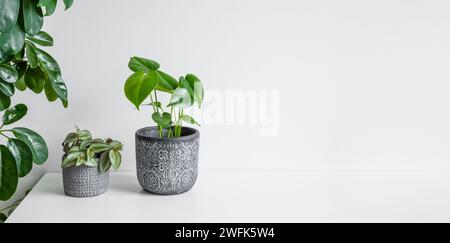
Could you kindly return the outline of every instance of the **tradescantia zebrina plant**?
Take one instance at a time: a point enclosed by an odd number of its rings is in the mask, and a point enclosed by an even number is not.
[[[119,169],[121,162],[121,156],[120,151],[122,151],[123,146],[120,142],[110,139],[105,140],[101,139],[93,139],[91,134],[89,131],[76,128],[76,132],[67,135],[63,144],[64,154],[62,164],[62,168],[66,168],[71,167],[84,165],[90,167],[98,167],[101,173],[108,171],[112,167],[115,169]]]
[[[62,78],[60,67],[54,58],[41,48],[53,46],[53,38],[47,33],[42,30],[45,16],[54,14],[58,0],[0,0],[0,111],[4,112],[3,117],[3,123],[0,134],[7,139],[7,145],[0,145],[0,201],[5,201],[11,198],[16,191],[19,177],[24,177],[31,171],[33,163],[39,165],[43,164],[47,160],[48,154],[47,145],[40,135],[27,128],[18,128],[8,129],[4,127],[21,119],[27,112],[27,105],[21,104],[11,107],[11,99],[17,90],[24,91],[28,89],[37,94],[44,92],[48,100],[52,102],[60,99],[66,108],[68,104],[66,86]],[[63,0],[66,9],[72,6],[73,0]]]
[[[184,122],[195,125],[200,125],[194,118],[184,113],[184,109],[188,108],[196,104],[201,108],[204,96],[204,92],[202,83],[199,78],[192,74],[180,77],[178,81],[168,74],[160,70],[160,64],[151,60],[139,57],[131,57],[129,64],[129,68],[134,72],[126,81],[124,90],[127,98],[139,110],[141,105],[149,105],[153,107],[153,112],[152,119],[158,125],[160,138],[165,134],[168,138],[181,136],[182,127]],[[164,107],[158,98],[158,91],[170,95],[170,103]],[[163,133],[163,129],[167,129],[167,133]],[[147,99],[149,102],[144,104]]]

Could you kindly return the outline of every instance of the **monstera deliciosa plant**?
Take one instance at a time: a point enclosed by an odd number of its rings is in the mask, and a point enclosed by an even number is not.
[[[42,165],[48,159],[48,150],[44,139],[37,133],[27,128],[16,128],[8,129],[4,127],[16,122],[25,116],[28,110],[26,104],[21,104],[11,107],[11,99],[16,90],[23,91],[28,89],[37,94],[44,92],[48,100],[52,102],[60,99],[66,108],[68,104],[66,86],[61,76],[61,71],[59,65],[53,57],[41,48],[53,46],[53,38],[47,33],[41,30],[44,22],[44,16],[49,16],[53,14],[57,5],[57,0],[0,0],[0,111],[4,112],[0,133],[6,140],[6,145],[0,145],[0,200],[5,201],[11,198],[17,189],[18,179],[27,175],[32,169],[33,164]],[[70,8],[74,0],[64,0],[65,8]]]
[[[184,113],[184,109],[188,108],[196,104],[201,107],[204,96],[204,90],[201,80],[193,74],[188,74],[184,76],[180,77],[178,81],[168,74],[160,70],[160,64],[152,60],[139,57],[132,57],[129,62],[129,68],[134,72],[127,80],[124,88],[125,94],[129,101],[134,104],[138,110],[145,100],[149,99],[150,103],[143,104],[153,107],[152,119],[158,125],[160,138],[164,135],[163,130],[167,128],[167,138],[176,138],[181,136],[183,123],[184,122],[195,125],[200,125],[194,118]],[[158,91],[169,94],[170,98],[169,104],[165,107],[158,99]]]

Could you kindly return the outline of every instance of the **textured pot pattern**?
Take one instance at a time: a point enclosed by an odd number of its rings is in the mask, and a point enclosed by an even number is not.
[[[194,185],[197,179],[198,171],[199,143],[199,132],[191,128],[183,128],[182,134],[185,135],[180,138],[158,138],[157,127],[147,127],[136,132],[136,149],[137,171],[138,180],[143,189],[152,193],[164,195],[173,195],[183,193],[191,189]]]
[[[67,195],[73,197],[92,197],[97,196],[106,192],[108,188],[109,182],[109,171],[104,173],[100,173],[97,167],[88,167],[83,165],[83,166],[64,168],[63,171],[63,178],[64,190]]]

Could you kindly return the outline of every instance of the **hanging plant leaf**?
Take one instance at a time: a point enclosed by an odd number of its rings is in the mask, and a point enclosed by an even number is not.
[[[17,71],[16,70],[16,69],[9,65],[5,64],[0,64],[0,78],[4,81],[9,83],[13,83],[17,81],[19,76]]]
[[[57,4],[57,0],[39,0],[38,5],[36,6],[45,8],[46,11],[45,16],[50,16],[55,12]]]
[[[132,57],[129,62],[129,67],[132,71],[136,72],[140,72],[147,73],[151,71],[155,71],[159,69],[160,68],[160,64],[152,60],[147,59],[139,57]]]
[[[14,84],[5,82],[6,81],[0,80],[0,91],[4,94],[9,97],[11,97],[13,96],[15,92],[15,88]]]
[[[25,35],[24,31],[19,23],[16,23],[8,32],[0,34],[0,60],[5,60],[10,56],[14,55],[20,51],[21,51],[24,45],[25,39]]]
[[[32,152],[28,146],[23,142],[19,140],[11,138],[7,141],[7,146],[11,153],[14,157],[16,161],[17,166],[19,175],[20,178],[24,177],[30,173],[32,169],[32,160],[33,162]]]
[[[57,100],[58,98],[58,97],[55,91],[54,91],[52,86],[50,80],[47,79],[47,80],[44,87],[44,91],[46,95],[48,101],[53,102]]]
[[[25,128],[19,128],[21,127],[12,129],[12,131],[15,137],[25,143],[29,147],[32,152],[33,156],[33,163],[40,165],[44,163],[48,158],[48,149],[46,144],[44,140],[40,135],[33,131],[29,129]]]
[[[16,71],[17,71],[18,75],[18,80],[22,78],[24,75],[28,67],[28,63],[25,61],[20,61],[22,62],[15,63],[13,66]]]
[[[24,77],[20,78],[16,83],[14,83],[15,88],[16,88],[21,91],[25,91],[27,87],[24,80]]]
[[[0,200],[5,201],[10,199],[15,192],[17,188],[18,182],[18,174],[17,167],[15,159],[11,153],[6,146],[0,144]]]
[[[55,59],[47,53],[39,48],[35,48],[35,49],[41,68],[45,71],[53,89],[60,100],[67,106],[67,99],[68,95],[67,92],[67,88],[61,76],[61,71],[59,66]]]
[[[26,38],[33,42],[39,45],[44,46],[53,46],[53,38],[47,33],[43,31],[40,31],[40,32],[32,36],[29,36]]]
[[[25,83],[27,87],[37,94],[41,93],[44,90],[44,86],[47,81],[47,77],[43,71],[39,68],[35,68],[35,69],[30,68],[26,71],[25,78]]]
[[[0,15],[0,32],[5,33],[3,32],[8,32],[13,26],[16,22],[19,14],[20,6],[20,0],[2,0],[0,3],[1,14]]]
[[[129,101],[131,101],[136,107],[139,111],[139,107],[142,103],[156,87],[158,83],[158,78],[156,72],[152,71],[147,74],[140,72],[135,73],[129,77],[125,84],[125,94]]]
[[[11,104],[11,100],[10,97],[9,97],[5,95],[1,92],[0,93],[0,111],[4,111],[5,109],[9,108]]]
[[[7,218],[8,218],[5,214],[1,213],[0,214],[0,223],[2,223],[6,222]]]
[[[23,3],[22,9],[23,7],[23,11],[24,23],[25,31],[27,34],[32,36],[38,33],[41,29],[43,25],[43,15],[42,8],[37,6],[38,2],[38,0],[26,0],[21,2]]]
[[[5,125],[9,125],[14,123],[18,121],[23,118],[26,114],[28,110],[27,106],[23,104],[19,104],[5,110],[2,120],[4,126]]]
[[[34,69],[38,67],[39,63],[39,61],[36,53],[35,48],[31,43],[27,42],[26,42],[25,46],[25,50],[26,54],[30,67]]]

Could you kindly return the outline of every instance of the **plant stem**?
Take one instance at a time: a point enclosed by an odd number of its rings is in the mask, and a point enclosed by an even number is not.
[[[0,210],[0,212],[3,212],[9,209],[14,208],[18,206],[19,206],[19,205],[22,201],[22,199],[21,199],[17,201],[12,204],[12,205]]]
[[[3,131],[0,131],[0,135],[8,139],[10,139],[10,137],[9,137],[4,134],[3,135]]]
[[[158,112],[157,111],[153,98],[151,93],[149,96],[150,96],[150,99],[152,103],[152,105],[154,112]]]
[[[153,109],[155,113],[158,112],[159,112],[158,107],[156,105],[151,93],[150,92],[150,96],[149,94],[151,100]],[[160,139],[162,136],[162,128],[158,123],[158,128]],[[157,100],[156,92],[155,90],[155,97]]]

